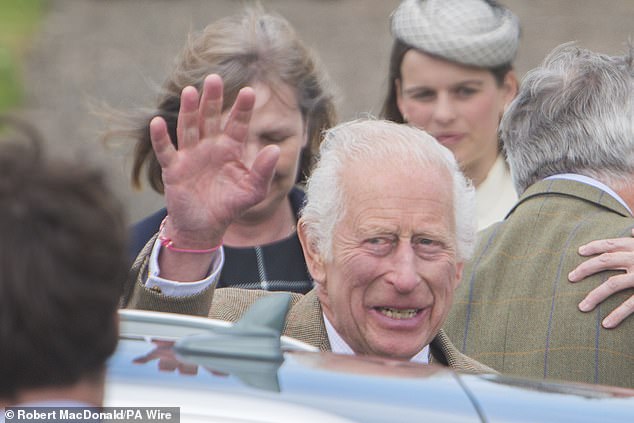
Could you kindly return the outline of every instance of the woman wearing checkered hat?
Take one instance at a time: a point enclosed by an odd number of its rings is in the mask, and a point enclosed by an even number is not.
[[[383,105],[382,116],[387,119],[423,128],[454,153],[464,172],[473,182],[477,191],[478,229],[503,219],[517,198],[497,135],[497,128],[504,109],[517,94],[518,82],[512,64],[517,51],[520,31],[517,16],[494,1],[484,0],[404,0],[391,15],[391,29],[394,39],[390,62],[388,92]]]

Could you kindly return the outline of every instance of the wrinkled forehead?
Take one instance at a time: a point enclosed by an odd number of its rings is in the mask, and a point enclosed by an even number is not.
[[[453,186],[451,174],[445,167],[437,164],[424,164],[410,158],[401,158],[401,160],[392,160],[388,157],[383,159],[374,158],[362,160],[353,160],[345,169],[342,175],[344,208],[348,209],[373,202],[377,204],[391,204],[395,207],[432,207],[441,210],[449,216],[453,216]]]

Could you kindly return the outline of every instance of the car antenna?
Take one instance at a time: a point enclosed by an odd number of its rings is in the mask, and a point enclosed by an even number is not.
[[[182,355],[200,355],[274,361],[283,361],[280,338],[285,324],[285,318],[290,306],[291,295],[283,292],[265,296],[255,302],[235,324],[229,327],[220,327],[209,333],[184,337],[175,343],[174,350]]]

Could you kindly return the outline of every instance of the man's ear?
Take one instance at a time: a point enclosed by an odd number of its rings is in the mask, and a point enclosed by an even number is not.
[[[297,226],[297,231],[300,242],[302,246],[304,256],[309,272],[316,283],[321,283],[325,282],[325,267],[323,259],[314,241],[308,236],[305,224],[301,218],[300,219]]]
[[[461,281],[464,267],[464,262],[458,262],[456,266],[456,271],[454,283],[454,287],[453,285],[454,291],[458,287]]]
[[[302,147],[301,148],[303,149],[309,146],[310,141],[309,139],[308,126],[309,126],[307,121],[306,123],[306,119],[303,119],[304,123],[303,124],[302,138],[303,137],[302,143]]]

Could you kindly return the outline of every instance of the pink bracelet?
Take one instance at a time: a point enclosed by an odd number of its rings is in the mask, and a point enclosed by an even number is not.
[[[178,248],[174,246],[173,241],[169,238],[163,235],[164,228],[168,217],[166,216],[161,223],[159,229],[159,234],[158,238],[162,246],[173,251],[186,253],[203,254],[213,253],[214,252],[221,248],[223,244],[222,239],[218,245],[208,249],[190,249]]]

